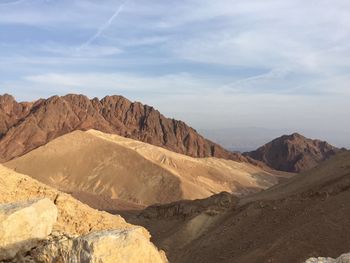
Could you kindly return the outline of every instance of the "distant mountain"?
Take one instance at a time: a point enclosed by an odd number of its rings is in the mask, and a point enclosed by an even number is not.
[[[166,118],[160,112],[149,106],[136,102],[132,102],[121,96],[108,96],[100,100],[96,98],[91,100],[83,95],[54,96],[47,99],[40,99],[34,102],[24,102],[18,103],[11,95],[0,96],[0,163],[13,159],[49,142],[57,137],[75,130],[83,130],[94,129],[108,133],[116,134],[145,142],[194,157],[216,157],[241,161],[246,161],[246,158],[239,154],[233,153],[210,141],[201,136],[198,132],[184,123],[184,122]]]
[[[287,135],[277,138],[254,151],[244,153],[244,155],[263,162],[274,169],[289,172],[301,172],[313,168],[323,161],[334,155],[341,150],[331,145],[324,141],[309,139],[297,133],[291,135]]]

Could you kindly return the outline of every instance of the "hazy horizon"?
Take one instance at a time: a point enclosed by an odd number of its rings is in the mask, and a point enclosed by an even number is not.
[[[110,95],[121,95],[129,99],[153,106],[166,116],[183,120],[206,136],[230,148],[252,148],[283,134],[298,132],[308,137],[325,140],[340,147],[350,147],[350,89],[349,85],[350,51],[350,2],[343,0],[328,1],[272,0],[229,1],[189,0],[179,2],[127,0],[123,1],[107,0],[98,2],[89,0],[64,1],[40,0],[7,0],[0,3],[0,74],[0,93],[10,93],[20,100],[32,100],[57,94],[80,93],[90,97]]]

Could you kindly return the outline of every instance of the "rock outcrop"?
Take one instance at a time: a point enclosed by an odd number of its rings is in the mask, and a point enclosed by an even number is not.
[[[177,217],[182,218],[186,218],[194,216],[203,213],[210,215],[215,215],[217,214],[233,208],[238,204],[239,198],[227,192],[223,192],[204,199],[190,200],[184,200],[168,204],[162,205],[154,205],[150,206],[143,210],[140,216],[145,218],[152,219],[158,218],[159,219],[172,218]]]
[[[163,263],[167,262],[164,252],[158,250],[150,241],[150,234],[145,228],[136,226],[126,223],[122,217],[95,210],[81,203],[70,196],[40,183],[29,177],[17,173],[0,165],[0,205],[0,243],[0,260],[9,260],[9,262],[86,262],[90,263],[105,262],[122,262]]]
[[[1,165],[0,166],[0,203],[10,203],[40,198],[47,198],[54,202],[58,209],[58,217],[57,221],[54,225],[54,231],[62,232],[74,235],[82,235],[95,231],[113,229],[126,229],[134,227],[126,222],[120,215],[112,215],[108,213],[96,210],[80,202],[69,195],[56,190],[37,181],[28,176],[17,173]]]
[[[67,263],[84,262],[91,263],[98,263],[102,262],[107,263],[121,262],[126,263],[142,263],[146,262],[153,263],[163,263],[167,262],[166,256],[163,252],[159,252],[157,248],[150,242],[150,236],[145,236],[144,231],[139,227],[126,230],[113,230],[94,232],[84,236],[72,238],[64,236],[56,237],[55,240],[49,240],[31,253],[33,260],[38,263],[64,262]]]
[[[108,96],[100,100],[96,98],[91,100],[84,95],[67,95],[62,97],[56,96],[47,99],[43,99],[30,103],[17,103],[11,95],[2,95],[0,99],[0,162],[5,162],[19,156],[47,143],[57,137],[75,130],[83,130],[94,129],[108,133],[116,134],[145,142],[194,157],[207,157],[212,156],[241,161],[248,161],[242,155],[230,152],[201,136],[192,128],[181,121],[166,118],[152,107],[136,102],[132,102],[120,96]]]
[[[321,162],[329,158],[342,150],[331,145],[324,141],[309,139],[297,133],[290,135],[285,135],[274,140],[266,144],[255,151],[244,153],[244,155],[263,162],[269,166],[277,170],[289,172],[302,172],[310,169],[316,166]]]
[[[342,255],[336,259],[328,257],[326,259],[325,257],[311,258],[305,261],[305,263],[350,263],[350,254],[344,254]]]
[[[51,233],[53,226],[57,219],[57,209],[53,202],[46,198],[44,199],[40,199],[8,204],[0,204],[0,261],[14,258],[17,253],[22,253],[28,251],[39,244],[39,242],[47,237]]]

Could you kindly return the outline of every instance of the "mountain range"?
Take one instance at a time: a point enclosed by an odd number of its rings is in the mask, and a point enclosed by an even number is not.
[[[54,96],[47,99],[41,99],[31,102],[17,102],[10,94],[0,95],[0,164],[20,156],[49,142],[58,137],[76,130],[86,131],[92,129],[137,140],[193,157],[214,157],[255,164],[262,167],[264,163],[273,169],[290,172],[300,172],[309,169],[338,152],[340,150],[324,142],[308,139],[298,134],[288,135],[283,136],[265,145],[254,151],[243,154],[227,150],[202,136],[184,122],[167,118],[152,107],[136,102],[132,102],[121,96],[107,96],[102,99],[95,98],[91,99],[83,95],[70,94],[65,96]]]
[[[183,122],[165,117],[152,107],[137,102],[133,103],[121,96],[108,96],[100,100],[98,98],[90,99],[83,95],[72,94],[64,96],[54,96],[47,99],[42,99],[32,102],[18,102],[10,95],[6,94],[0,97],[0,162],[4,162],[24,154],[60,136],[75,130],[83,130],[96,129],[107,133],[116,134],[145,142],[194,157],[216,157],[243,161],[247,158],[229,151],[199,135],[196,131]]]
[[[72,94],[64,96],[55,96],[30,102],[18,102],[10,95],[0,96],[0,233],[7,233],[0,236],[0,259],[15,262],[68,262],[72,258],[79,263],[83,257],[109,259],[105,262],[141,262],[184,263],[229,262],[252,263],[303,262],[308,258],[326,255],[335,258],[349,250],[350,244],[348,232],[350,212],[350,151],[334,147],[326,142],[307,138],[297,133],[282,136],[252,151],[241,154],[229,151],[202,136],[182,121],[167,118],[152,107],[128,100],[121,96],[108,96],[101,99]]]

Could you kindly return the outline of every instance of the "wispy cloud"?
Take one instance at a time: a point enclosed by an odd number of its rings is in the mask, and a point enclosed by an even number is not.
[[[276,81],[281,82],[281,80],[285,78],[289,72],[287,69],[286,69],[276,68],[278,69],[273,69],[265,73],[252,76],[234,81],[235,82],[228,83],[222,86],[222,89],[231,91],[240,92],[251,92],[258,93],[259,91],[259,83],[267,82],[272,81]],[[269,89],[266,89],[260,90],[260,93],[268,92],[272,91],[276,93],[276,90],[273,90],[273,86],[271,82],[270,82],[270,86]],[[277,91],[285,92],[285,90],[277,89]]]
[[[219,0],[195,0],[173,1],[170,8],[169,1],[154,0],[140,1],[114,0],[92,1],[79,0],[45,1],[28,1],[4,1],[0,8],[0,75],[0,90],[20,94],[30,94],[29,89],[39,94],[73,92],[86,93],[90,96],[117,93],[153,104],[166,113],[202,126],[225,125],[227,120],[244,125],[279,125],[288,119],[292,125],[322,127],[325,122],[350,130],[349,124],[343,122],[350,117],[347,104],[350,99],[349,77],[350,67],[350,0],[263,0]]]

